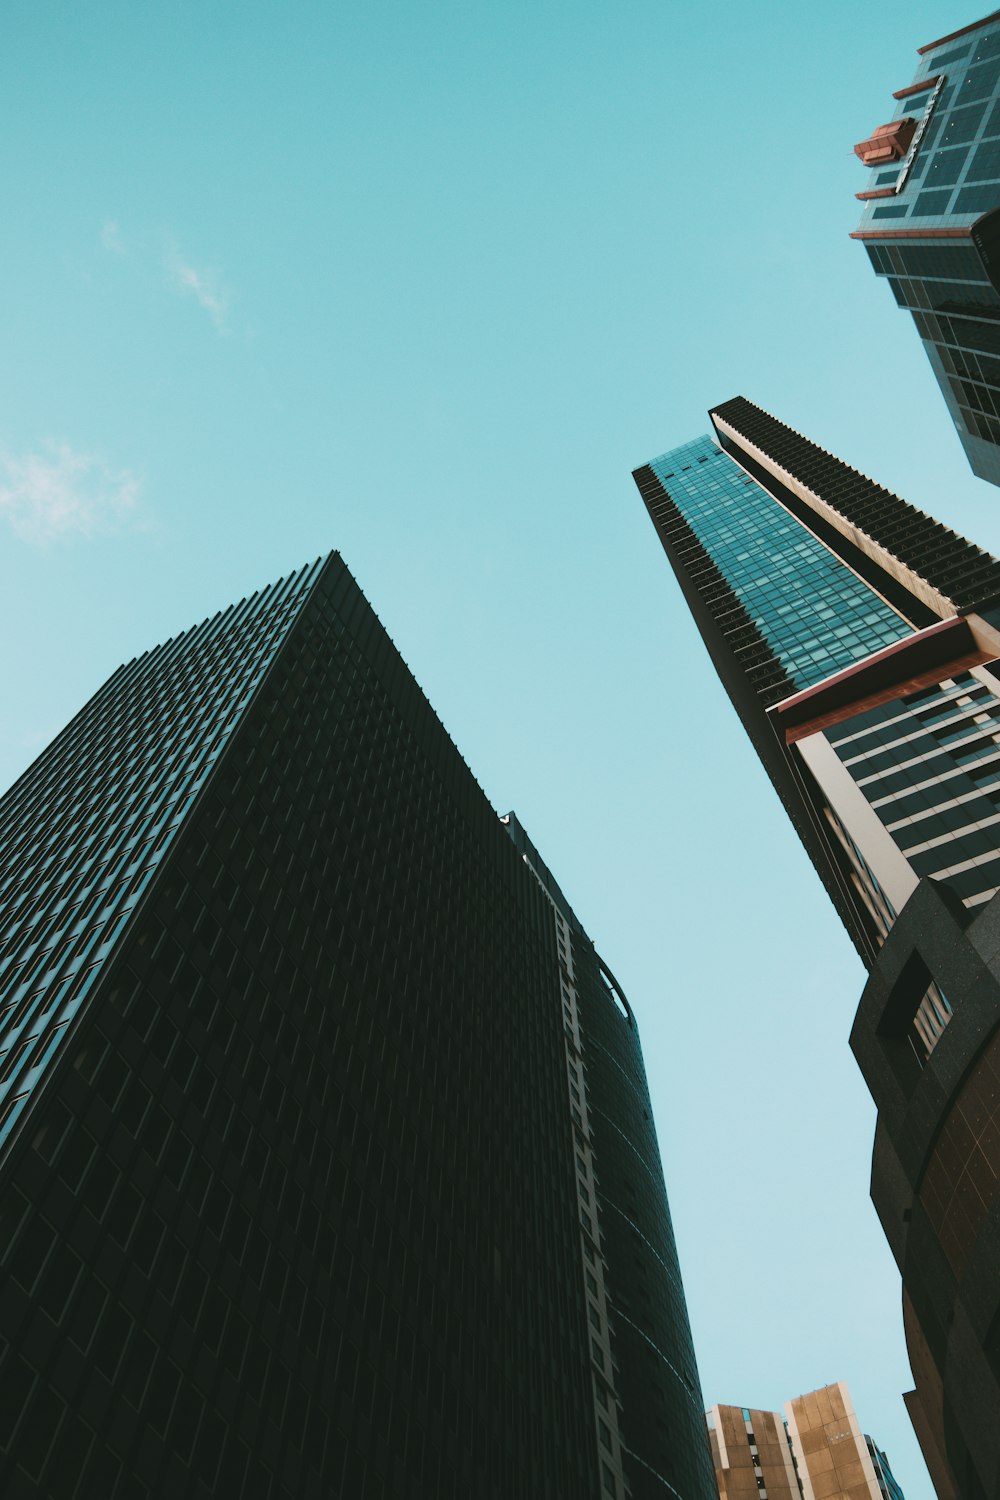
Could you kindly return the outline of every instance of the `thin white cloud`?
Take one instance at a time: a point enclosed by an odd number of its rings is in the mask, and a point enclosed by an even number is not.
[[[40,547],[55,541],[111,534],[146,524],[140,506],[141,481],[130,469],[114,470],[98,455],[77,452],[66,443],[50,444],[45,453],[29,452],[18,456],[0,449],[0,517],[21,540]]]
[[[222,282],[216,269],[211,267],[196,267],[186,260],[174,245],[168,248],[166,261],[168,274],[172,284],[181,295],[192,296],[208,314],[217,332],[224,335],[229,332],[228,317],[230,294]]]
[[[116,221],[108,220],[102,226],[100,238],[102,247],[110,253],[121,256],[126,254],[126,247],[122,238],[120,226]]]

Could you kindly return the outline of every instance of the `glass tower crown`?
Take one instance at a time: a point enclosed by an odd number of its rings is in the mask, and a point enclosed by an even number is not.
[[[1000,484],[1000,140],[1000,15],[995,15],[920,49],[921,59],[913,84],[896,92],[895,120],[855,149],[861,160],[875,163],[860,198],[865,206],[855,237],[864,243],[876,274],[886,278],[898,304],[911,313],[972,468],[981,477]],[[886,139],[896,134],[901,146],[896,160],[886,160]]]
[[[651,461],[650,468],[678,506],[684,518],[778,658],[794,688],[803,689],[913,632],[911,626],[739,467],[707,435]]]

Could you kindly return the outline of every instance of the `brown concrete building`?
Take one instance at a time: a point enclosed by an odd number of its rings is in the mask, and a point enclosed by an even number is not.
[[[721,1500],[758,1500],[758,1496],[765,1495],[767,1500],[801,1500],[789,1439],[782,1417],[776,1412],[730,1406],[714,1406],[707,1415],[711,1448]]]
[[[904,1500],[884,1455],[860,1428],[846,1385],[841,1381],[785,1403],[785,1417],[772,1411],[716,1405],[707,1414],[711,1450],[721,1500]]]

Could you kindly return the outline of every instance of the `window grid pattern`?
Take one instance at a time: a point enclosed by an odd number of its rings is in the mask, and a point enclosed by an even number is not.
[[[885,1452],[877,1447],[870,1436],[866,1434],[864,1439],[875,1470],[881,1494],[884,1500],[905,1500],[903,1492],[892,1472]]]
[[[679,577],[687,580],[707,609],[714,625],[739,671],[759,701],[766,706],[782,700],[793,690],[787,672],[764,636],[650,465],[644,465],[634,471],[633,476],[661,542]]]
[[[617,1385],[622,1400],[621,1438],[632,1494],[656,1500],[666,1489],[687,1496],[711,1482],[711,1468],[704,1436],[703,1404],[681,1284],[680,1271],[637,1032],[618,1012],[598,963],[578,965],[579,1002],[591,1130],[598,1175],[597,1190],[602,1252],[608,1265],[607,1298]]]
[[[99,693],[0,801],[0,1134],[1,1148],[58,1052],[71,1022],[86,1004],[133,911],[246,708],[304,600],[318,563],[272,586],[120,668]]]
[[[712,1486],[710,1461],[704,1441],[703,1405],[637,1027],[617,986],[517,820],[510,817],[510,834],[554,906],[560,968],[570,1113],[574,1131],[583,1262],[591,1335],[591,1365],[599,1456],[610,1465],[604,1476],[605,1494],[621,1496],[621,1481],[613,1470],[620,1461],[634,1500],[659,1500],[665,1489],[683,1497]]]
[[[1000,699],[986,683],[967,673],[899,701],[869,710],[825,732],[838,756],[915,873],[944,881],[971,907],[979,906],[1000,887]]]
[[[794,691],[805,688],[911,633],[912,627],[712,442],[707,436],[654,459],[650,466],[780,662]]]
[[[957,238],[920,242],[866,239],[865,246],[877,275],[886,277],[899,305],[910,310],[971,466],[980,477],[1000,484],[1000,385],[995,368],[1000,351],[1000,300],[973,240]],[[957,46],[947,46],[922,58],[917,79],[945,74],[948,80],[921,143],[908,181],[896,197],[867,203],[860,225],[868,234],[898,230],[968,229],[1000,206],[1000,26],[995,21]],[[913,113],[914,99],[900,100],[897,118]],[[888,185],[881,181],[897,175],[881,172],[873,174],[868,188]]]
[[[594,1410],[593,1355],[580,1215],[581,1191],[625,1201],[611,1131],[592,1127],[585,1184],[571,1115],[558,934],[545,898],[342,562],[325,565],[212,775],[172,842],[75,1030],[58,1088],[40,1091],[0,1167],[0,1489],[64,1500],[138,1500],[162,1494],[273,1500],[344,1494],[355,1500],[498,1500],[534,1492],[594,1499],[608,1486]],[[660,1174],[637,1036],[614,1005],[592,946],[572,918],[572,969],[580,988],[580,1089]],[[632,1217],[647,1242],[651,1338],[680,1371],[695,1372],[679,1283],[655,1268],[676,1267],[661,1174],[644,1187]],[[680,1500],[711,1500],[697,1380],[664,1410]],[[638,1351],[617,1333],[602,1346],[624,1379]],[[630,1487],[635,1500],[661,1496],[663,1483],[636,1461]],[[623,1400],[630,1438],[646,1453],[643,1410]],[[609,1281],[632,1275],[608,1250]],[[662,1356],[641,1354],[655,1383]],[[603,1389],[612,1401],[620,1386],[612,1370]]]
[[[959,47],[948,47],[923,57],[914,82],[944,73],[947,79],[923,136],[913,166],[899,194],[888,200],[870,200],[865,206],[860,227],[872,230],[884,221],[887,229],[898,227],[900,222],[933,229],[972,221],[1000,204],[1000,25],[994,24]],[[924,95],[898,101],[895,119],[921,116],[926,104]],[[870,190],[895,183],[900,171],[873,170],[866,189]]]
[[[954,241],[941,245],[867,245],[867,251],[877,274],[885,276],[899,305],[910,311],[959,432],[992,444],[1000,444],[1000,336],[996,322],[1000,316],[1000,294],[994,289],[977,251],[967,243]]]

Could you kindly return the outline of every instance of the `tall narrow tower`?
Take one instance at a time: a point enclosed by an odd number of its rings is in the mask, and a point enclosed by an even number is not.
[[[1000,887],[1000,679],[985,665],[1000,655],[1000,562],[745,400],[738,397],[710,411],[716,438],[703,437],[638,469],[634,476],[720,675],[863,958],[870,964],[897,914],[923,875],[946,881],[969,908],[981,907]],[[917,1018],[925,1047],[931,1047],[947,1014],[929,1003]]]
[[[641,1496],[710,1500],[713,1488],[698,1382],[635,1021],[628,1004],[516,819],[498,819],[339,557],[331,555],[121,668],[2,801],[0,1040],[0,1490],[12,1496],[428,1497]]]
[[[879,1108],[872,1193],[904,1279],[907,1334],[916,1388],[908,1402],[923,1447],[942,1494],[1000,1493],[1000,1362],[994,1350],[1000,1319],[1000,1285],[991,1226],[1000,1211],[1000,1101],[992,1071],[1000,1051],[1000,942],[993,939],[1000,909],[1000,562],[747,401],[737,397],[710,411],[714,437],[699,438],[635,470],[636,482],[723,683],[872,977],[859,1010],[851,1042]]]

